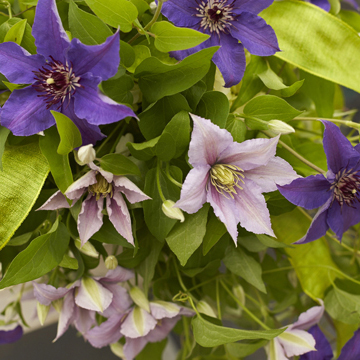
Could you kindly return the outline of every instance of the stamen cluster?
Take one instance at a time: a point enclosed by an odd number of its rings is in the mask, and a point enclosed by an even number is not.
[[[113,195],[113,188],[112,183],[109,183],[99,172],[96,176],[97,182],[94,184],[89,186],[88,189],[89,193],[90,193],[95,196],[96,196],[96,200],[99,200],[100,196],[104,198],[109,195],[110,195],[111,198]]]
[[[37,92],[45,93],[37,96],[44,97],[47,104],[47,108],[49,108],[53,105],[61,102],[60,107],[66,99],[70,100],[72,95],[75,93],[77,88],[81,86],[79,82],[80,78],[75,75],[71,66],[66,61],[65,65],[51,57],[52,61],[48,63],[36,72],[34,71],[36,81],[33,85]]]

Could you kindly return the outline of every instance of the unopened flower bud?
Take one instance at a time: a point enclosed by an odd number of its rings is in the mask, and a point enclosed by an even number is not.
[[[150,9],[150,13],[153,14],[156,12],[157,6],[156,2],[154,1],[149,4]]]
[[[50,307],[51,306],[44,305],[38,302],[37,303],[37,312],[39,320],[41,325],[44,325],[44,323],[47,317]]]
[[[123,345],[118,342],[116,343],[110,344],[110,348],[114,355],[118,356],[118,357],[123,359],[125,356],[124,357]]]
[[[52,300],[52,305],[58,313],[60,313],[63,305],[63,299],[58,299],[53,301]]]
[[[136,305],[143,309],[149,313],[150,313],[150,306],[149,302],[144,293],[141,289],[137,287],[132,287],[129,293],[131,295],[130,296]]]
[[[183,214],[181,210],[178,208],[172,207],[176,204],[171,200],[167,200],[163,202],[162,206],[162,210],[166,216],[172,219],[180,220],[180,222],[184,222],[185,219]]]
[[[132,134],[130,133],[128,133],[123,136],[122,135],[117,145],[116,146],[115,153],[117,153],[121,154],[125,156],[129,156],[130,154],[130,152],[126,145],[129,142],[134,142],[134,138]]]
[[[209,316],[212,317],[216,318],[216,315],[213,309],[212,308],[206,301],[202,300],[198,302],[197,307],[197,308],[199,312]]]
[[[245,293],[243,288],[240,284],[236,284],[238,285],[233,286],[232,291],[233,289],[233,293],[238,300],[244,305],[245,305],[246,300]]]
[[[277,135],[278,134],[287,134],[294,133],[295,131],[295,129],[291,126],[284,122],[279,120],[272,120],[268,122],[268,128]]]
[[[113,255],[111,255],[107,257],[105,261],[105,265],[108,270],[113,270],[118,266],[118,262],[116,257]]]
[[[99,254],[95,248],[90,242],[86,242],[82,247],[81,245],[81,241],[78,237],[75,241],[75,245],[77,249],[86,255],[94,258],[98,258]]]
[[[85,165],[95,160],[96,154],[95,149],[94,149],[92,144],[91,144],[84,146],[80,147],[75,158],[79,165]]]

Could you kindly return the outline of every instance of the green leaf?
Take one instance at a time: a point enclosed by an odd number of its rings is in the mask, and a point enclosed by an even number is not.
[[[130,0],[136,7],[138,11],[138,16],[140,17],[145,12],[150,9],[150,8],[146,1],[144,0]]]
[[[74,270],[76,270],[80,267],[79,266],[77,259],[71,257],[67,254],[64,254],[64,256],[60,263],[59,264],[60,267],[66,268]]]
[[[141,175],[140,171],[136,164],[127,157],[123,155],[119,154],[108,154],[99,159],[101,168],[106,171],[110,172],[115,175]]]
[[[125,67],[129,67],[134,63],[135,59],[135,52],[132,46],[125,42],[121,40],[120,41],[120,60],[122,64],[124,64]]]
[[[86,0],[87,4],[91,9],[99,18],[112,27],[117,28],[120,26],[121,31],[126,33],[132,31],[132,24],[137,18],[138,14],[137,7],[130,2],[126,0]]]
[[[223,260],[226,267],[233,273],[242,277],[246,281],[261,291],[266,293],[266,289],[264,283],[262,279],[262,270],[260,265],[253,257],[249,255],[243,250],[239,247],[235,248],[231,244],[226,251],[225,257]]]
[[[200,100],[204,94],[207,90],[207,86],[203,80],[201,80],[198,82],[190,88],[186,90],[182,93],[185,97],[189,104],[192,110],[195,111],[198,104]]]
[[[163,52],[182,50],[188,49],[194,47],[198,45],[209,38],[210,36],[192,29],[186,28],[181,28],[177,27],[170,23],[166,21],[156,22],[151,28],[151,32],[155,35],[155,40],[154,44],[157,49]]]
[[[254,340],[263,339],[270,340],[281,334],[286,329],[264,330],[244,330],[225,327],[213,324],[209,322],[202,318],[196,317],[192,319],[192,324],[194,336],[195,339],[198,344],[204,347],[214,347],[242,340]]]
[[[70,0],[69,11],[69,26],[71,33],[74,38],[78,38],[81,42],[87,45],[96,45],[105,42],[107,38],[113,34],[109,27],[100,19],[96,16],[93,15],[78,8],[78,7],[73,0]]]
[[[166,337],[165,339],[160,342],[151,343],[149,342],[141,352],[136,356],[136,360],[138,360],[161,359],[163,355],[164,350],[168,340]]]
[[[3,170],[0,174],[0,236],[0,249],[4,247],[27,216],[39,195],[49,171],[49,166],[45,158],[41,153],[37,143],[32,143],[21,146],[6,146],[2,159],[3,166]]]
[[[248,102],[244,109],[244,114],[252,116],[265,121],[274,120],[281,120],[286,122],[301,114],[303,112],[296,109],[290,105],[284,100],[276,96],[270,95],[263,95],[255,98]]]
[[[116,79],[105,81],[101,84],[102,88],[106,95],[115,101],[119,103],[123,103],[132,104],[133,102],[133,96],[130,91],[134,86],[134,82],[131,76],[127,75],[124,75]]]
[[[137,159],[146,161],[150,159],[156,155],[155,150],[156,145],[158,141],[160,138],[160,136],[157,137],[151,140],[141,143],[128,143],[127,145],[132,155]]]
[[[349,25],[353,27],[359,34],[360,30],[360,15],[358,12],[346,10],[341,10],[339,14],[339,17],[345,22]]]
[[[17,89],[21,89],[29,85],[25,84],[14,84],[6,81],[2,81],[5,86],[12,92]]]
[[[242,355],[241,356],[245,357],[252,354],[257,350],[262,347],[266,345],[268,341],[266,340],[260,340],[256,341],[247,343],[231,343],[226,345],[226,347],[229,352],[232,356],[236,357],[240,354]]]
[[[60,143],[60,138],[55,126],[54,126],[44,131],[45,135],[40,137],[40,147],[41,151],[46,158],[50,166],[50,170],[56,184],[63,194],[66,190],[73,182],[72,172],[70,167],[68,155],[61,155],[57,153],[58,144]]]
[[[17,43],[19,45],[21,44],[24,34],[27,23],[27,19],[23,19],[12,26],[7,33],[4,39],[4,42],[9,42],[9,41]]]
[[[60,138],[60,142],[57,151],[58,154],[62,155],[66,155],[71,152],[75,148],[80,147],[82,143],[81,135],[80,132],[74,123],[65,115],[59,112],[51,110],[52,115],[53,115],[56,122]]]
[[[205,256],[216,244],[227,231],[226,227],[225,226],[217,217],[214,213],[213,211],[210,211],[209,219],[207,224],[206,227],[206,232],[203,241],[203,255]]]
[[[174,95],[189,88],[203,78],[207,73],[210,67],[211,59],[218,47],[209,47],[187,57],[179,63],[174,65],[168,65],[163,63],[155,57],[151,57],[143,61],[137,68],[135,72],[135,77],[139,78],[139,86],[148,102],[153,103],[165,96]]]
[[[3,171],[2,161],[2,157],[4,153],[5,149],[5,146],[7,138],[10,133],[10,130],[6,129],[8,128],[2,127],[0,124],[0,170]]]
[[[181,265],[184,266],[190,257],[201,244],[206,232],[206,227],[209,204],[205,204],[196,214],[185,214],[185,221],[182,223],[179,222],[175,225],[166,238],[166,241],[171,250],[172,250],[179,260]]]
[[[322,9],[305,2],[286,0],[288,1],[275,2],[261,13],[266,22],[272,26],[276,34],[281,52],[276,53],[276,56],[312,74],[360,92],[360,81],[354,74],[360,74],[360,38],[355,30],[336,17],[324,12]],[[338,44],[347,44],[342,47]]]
[[[135,55],[135,57],[134,62],[130,65],[132,66],[127,67],[127,70],[132,73],[134,73],[137,67],[146,59],[151,57],[151,53],[149,47],[142,45],[136,45],[132,47]]]
[[[289,212],[293,210],[297,206],[291,203],[281,195],[279,191],[273,191],[275,192],[267,193],[265,196],[267,206],[271,215],[280,215],[286,212]]]
[[[244,141],[246,137],[246,132],[247,130],[245,122],[241,119],[232,114],[231,113],[228,117],[225,128],[230,132],[235,142],[236,142],[240,143]]]
[[[37,279],[51,270],[62,261],[64,254],[68,247],[70,237],[64,224],[56,222],[53,226],[50,232],[33,240],[28,247],[16,256],[9,266],[3,278],[0,282],[0,289],[4,289],[6,287]]]

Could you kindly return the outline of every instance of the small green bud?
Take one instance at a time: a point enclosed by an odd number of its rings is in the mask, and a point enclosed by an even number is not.
[[[217,317],[213,309],[206,301],[202,300],[198,302],[197,307],[197,308],[199,312],[209,316],[212,317],[216,318]]]
[[[105,265],[108,270],[113,270],[118,266],[118,262],[116,257],[113,255],[111,255],[107,257],[105,261]]]
[[[150,313],[150,306],[149,302],[144,293],[141,289],[137,287],[132,287],[129,293],[131,295],[130,296],[136,305],[143,309],[149,313]]]
[[[118,342],[116,343],[110,344],[110,348],[114,355],[116,355],[118,357],[123,359],[124,357],[123,345]]]
[[[184,222],[185,219],[183,214],[181,210],[178,208],[172,207],[176,204],[171,200],[165,200],[162,205],[162,210],[166,216],[172,219],[180,220],[180,222]]]
[[[268,126],[269,130],[276,134],[276,135],[281,134],[287,134],[294,133],[295,131],[295,129],[291,126],[284,122],[279,120],[272,120],[268,122]]]
[[[238,285],[233,286],[232,291],[233,289],[233,293],[238,300],[245,306],[246,300],[245,293],[243,288],[240,284],[236,284]]]
[[[50,307],[51,306],[44,305],[38,302],[37,303],[37,312],[39,320],[41,325],[44,325],[44,323],[47,317]]]
[[[95,248],[90,242],[86,242],[82,247],[81,245],[81,241],[80,239],[76,239],[75,241],[75,245],[77,249],[86,255],[94,258],[98,258],[99,254]]]

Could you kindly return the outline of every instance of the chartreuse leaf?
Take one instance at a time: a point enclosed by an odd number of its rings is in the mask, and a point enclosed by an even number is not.
[[[57,153],[57,149],[60,142],[60,138],[58,132],[54,126],[44,131],[45,135],[40,137],[40,147],[41,151],[46,158],[50,166],[51,173],[54,179],[56,184],[63,194],[69,186],[73,183],[72,173],[69,162],[68,155],[61,155]]]
[[[7,145],[2,158],[3,170],[0,174],[0,245],[0,249],[4,247],[27,216],[39,195],[49,171],[49,166],[45,158],[41,153],[37,143],[31,143],[26,145],[13,147]]]
[[[246,330],[230,328],[217,325],[213,324],[202,318],[198,316],[192,319],[193,334],[195,339],[198,344],[204,347],[214,347],[242,340],[258,340],[260,339],[271,340],[285,331],[285,329],[263,330]]]
[[[206,232],[206,227],[209,204],[205,204],[196,214],[185,214],[185,221],[182,223],[179,222],[175,225],[166,238],[166,241],[170,248],[175,254],[179,260],[181,265],[184,266],[190,257],[201,244]]]
[[[138,13],[136,6],[127,0],[86,0],[87,4],[91,9],[99,18],[112,27],[117,28],[120,26],[122,32],[130,32],[132,29],[132,23],[137,19]]]
[[[134,75],[139,79],[139,85],[146,99],[151,103],[155,102],[165,96],[176,94],[189,88],[203,78],[207,73],[210,67],[211,59],[218,47],[209,47],[187,57],[179,63],[174,65],[168,65],[163,63],[155,57],[151,57],[146,59],[137,67]]]
[[[276,56],[310,73],[360,92],[360,84],[359,77],[355,75],[360,73],[360,38],[356,31],[338,18],[326,13],[321,9],[306,2],[301,1],[285,0],[287,1],[275,2],[261,13],[266,22],[272,26],[277,36],[281,52],[277,52]]]
[[[155,151],[155,147],[157,143],[160,138],[160,136],[157,137],[151,140],[141,143],[128,143],[127,145],[132,155],[137,159],[146,161],[150,159],[156,155]]]
[[[337,335],[336,343],[337,352],[339,355],[344,345],[351,339],[354,334],[354,332],[359,328],[358,324],[354,324],[350,325],[351,324],[345,324],[344,322],[338,321],[334,318],[333,320]]]
[[[9,42],[9,41],[17,43],[19,45],[21,44],[24,34],[27,22],[27,21],[28,20],[24,19],[18,22],[10,28],[6,35],[4,39],[4,42]]]
[[[139,168],[127,157],[121,154],[108,154],[99,159],[101,167],[104,170],[110,172],[115,175],[141,175]]]
[[[229,353],[236,358],[240,354],[244,357],[252,354],[257,350],[262,347],[266,345],[268,341],[266,340],[257,340],[259,341],[255,341],[247,343],[231,343],[226,345],[226,347]]]
[[[32,241],[28,247],[16,256],[9,266],[3,278],[0,282],[0,289],[10,286],[22,283],[36,279],[47,273],[60,263],[62,260],[69,243],[70,237],[65,225],[56,221],[51,229],[47,234],[40,236]]]
[[[60,142],[57,151],[58,154],[62,155],[66,155],[71,152],[75,148],[81,146],[82,142],[81,136],[80,132],[74,123],[65,115],[61,113],[51,110],[52,115],[53,115],[56,122],[58,131],[60,136]]]
[[[146,1],[144,0],[130,0],[136,7],[138,11],[138,16],[140,16],[145,12],[150,9],[150,8]]]
[[[93,15],[78,8],[78,7],[73,0],[70,0],[69,11],[69,27],[73,38],[77,38],[83,43],[87,45],[96,45],[105,42],[107,38],[113,34],[109,27],[100,19],[96,16]]]
[[[290,261],[294,268],[298,278],[305,293],[314,299],[323,298],[324,292],[331,284],[330,279],[334,279],[336,272],[330,269],[339,269],[333,261],[327,244],[324,238],[322,238],[306,244],[296,245],[292,248],[286,248],[285,250],[289,256]],[[293,243],[305,235],[309,227],[310,223],[309,219],[297,208],[292,211],[278,216],[271,216],[272,226],[278,240],[287,244]],[[291,231],[289,231],[289,224],[291,224]]]
[[[6,129],[8,128],[2,127],[0,124],[0,168],[1,172],[3,170],[2,163],[2,157],[4,153],[5,149],[5,145],[7,138],[10,133],[10,130]]]
[[[358,12],[347,10],[341,10],[339,14],[339,17],[345,22],[351,26],[358,32],[360,32],[360,15]]]
[[[149,47],[142,45],[136,45],[132,47],[133,50],[135,55],[135,59],[131,66],[127,67],[127,70],[132,73],[134,73],[139,64],[140,64],[146,59],[151,57],[151,53]]]
[[[188,49],[194,47],[198,45],[209,38],[210,36],[192,29],[185,28],[181,28],[177,27],[170,23],[166,21],[156,22],[151,28],[151,32],[155,35],[155,40],[154,44],[157,49],[163,52],[182,50]]]

